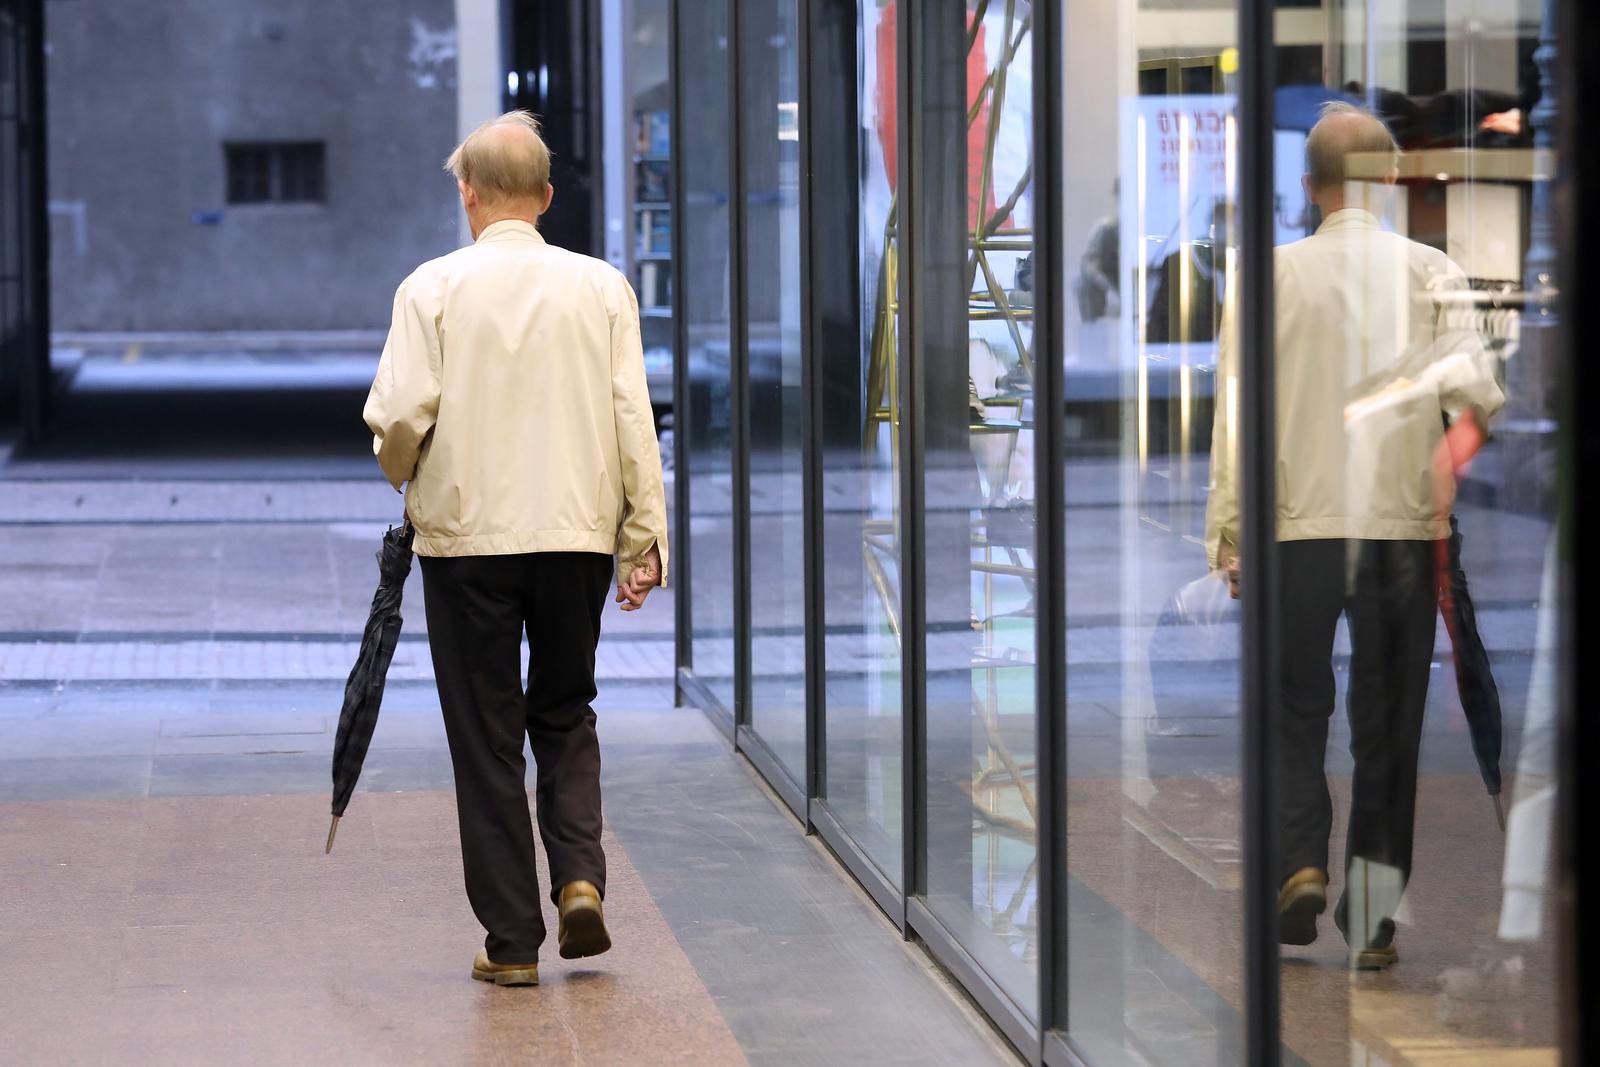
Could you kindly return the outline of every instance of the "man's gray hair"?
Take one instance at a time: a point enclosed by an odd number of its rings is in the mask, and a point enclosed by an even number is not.
[[[1400,149],[1392,134],[1382,120],[1372,111],[1344,101],[1335,101],[1324,106],[1318,120],[1309,133],[1305,148],[1307,174],[1312,188],[1323,189],[1343,185],[1347,178],[1347,158],[1353,154],[1388,154],[1388,164],[1383,171],[1391,174],[1397,164]]]
[[[495,204],[511,201],[529,200],[542,205],[549,187],[550,153],[542,137],[537,117],[525,110],[514,110],[485,122],[470,133],[445,161],[444,168],[459,180],[471,186],[486,203]]]

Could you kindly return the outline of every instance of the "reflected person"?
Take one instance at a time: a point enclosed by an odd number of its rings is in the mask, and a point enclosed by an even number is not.
[[[1275,250],[1275,281],[1277,632],[1280,688],[1273,716],[1277,753],[1280,941],[1296,946],[1314,942],[1327,897],[1332,806],[1323,762],[1337,687],[1332,664],[1338,620],[1347,619],[1351,644],[1347,705],[1354,765],[1343,893],[1334,914],[1356,968],[1381,970],[1398,960],[1393,917],[1411,869],[1419,750],[1435,632],[1437,543],[1448,537],[1457,471],[1502,400],[1487,354],[1469,315],[1445,295],[1466,289],[1466,275],[1443,252],[1382,230],[1373,205],[1398,178],[1398,146],[1379,118],[1348,103],[1329,104],[1307,138],[1305,189],[1324,217],[1316,234]],[[1239,575],[1236,418],[1237,352],[1231,298],[1218,359],[1223,402],[1218,404],[1206,541],[1212,566]],[[1348,182],[1345,163],[1357,155],[1388,160],[1386,181]]]
[[[623,275],[605,262],[547,245],[537,222],[551,205],[550,156],[532,114],[511,111],[472,132],[449,158],[475,243],[418,267],[395,293],[392,325],[364,412],[379,464],[393,486],[403,486],[421,565],[429,638],[454,772],[467,895],[488,936],[472,967],[472,978],[502,985],[536,985],[538,955],[545,936],[525,778],[524,739],[529,740],[537,767],[537,815],[559,916],[558,943],[562,958],[593,956],[611,947],[602,909],[605,883],[594,670],[602,612],[614,571],[622,610],[636,610],[665,578],[667,543],[662,475],[643,362],[636,297]],[[519,663],[524,630],[531,650],[525,692]]]

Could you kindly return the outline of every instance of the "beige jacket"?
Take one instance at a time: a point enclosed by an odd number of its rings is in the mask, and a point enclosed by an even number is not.
[[[1445,424],[1472,410],[1480,428],[1504,403],[1492,359],[1475,328],[1472,312],[1458,301],[1468,283],[1463,271],[1440,251],[1382,230],[1373,214],[1356,208],[1332,213],[1313,236],[1278,248],[1275,255],[1276,523],[1278,540],[1341,538],[1388,540],[1431,540],[1449,536],[1448,513],[1455,492],[1454,475],[1436,459]],[[1230,284],[1219,343],[1217,393],[1206,538],[1209,564],[1215,570],[1235,554],[1238,540],[1238,357],[1233,294],[1237,287]]]
[[[668,553],[664,490],[642,355],[637,301],[626,279],[607,263],[547,245],[531,223],[504,220],[485,227],[474,244],[423,264],[399,286],[394,303],[392,325],[364,411],[382,472],[397,489],[407,482],[406,507],[416,528],[415,551],[422,556],[446,556],[578,551],[617,555],[619,578],[626,578],[653,543],[659,547],[664,583]]]

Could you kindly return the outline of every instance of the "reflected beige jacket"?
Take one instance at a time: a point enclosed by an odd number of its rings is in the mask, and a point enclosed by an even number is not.
[[[1445,424],[1472,410],[1480,427],[1504,404],[1491,356],[1484,347],[1470,308],[1459,300],[1468,286],[1465,274],[1443,252],[1382,230],[1374,215],[1356,208],[1331,213],[1314,235],[1275,250],[1276,526],[1278,540],[1327,538],[1435,540],[1449,535],[1448,514],[1455,490],[1453,473],[1435,463]],[[1235,554],[1238,541],[1238,362],[1233,285],[1229,285],[1219,345],[1217,394],[1206,536],[1209,565],[1215,570]]]
[[[406,482],[406,507],[416,529],[415,551],[424,557],[578,551],[617,555],[619,579],[655,544],[660,550],[664,583],[668,550],[662,474],[643,361],[636,296],[622,274],[605,262],[547,245],[531,223],[504,220],[485,227],[474,244],[422,265],[396,290],[391,328],[364,411],[382,472],[398,490]]]

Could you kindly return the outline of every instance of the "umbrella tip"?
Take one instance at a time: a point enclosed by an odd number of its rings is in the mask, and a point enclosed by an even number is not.
[[[1492,795],[1492,797],[1499,826],[1503,833],[1507,828],[1506,817],[1502,800],[1501,795],[1498,793]]]
[[[335,836],[340,820],[340,816],[334,814],[331,821],[330,828],[325,847],[325,855],[330,853],[334,843]]]

